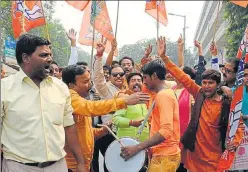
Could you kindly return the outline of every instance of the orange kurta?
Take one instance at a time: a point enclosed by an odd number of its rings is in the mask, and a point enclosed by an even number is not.
[[[118,110],[126,107],[126,103],[123,99],[119,98],[107,100],[97,101],[93,101],[87,100],[81,97],[78,93],[73,90],[70,90],[72,102],[72,106],[74,110],[73,114],[76,125],[80,145],[81,149],[85,162],[86,169],[89,171],[90,170],[90,166],[92,159],[94,147],[94,138],[101,136],[103,134],[103,130],[101,129],[96,129],[92,127],[92,122],[91,117],[98,116],[102,114],[107,114],[110,112]],[[65,149],[67,153],[66,157],[67,165],[69,169],[75,170],[77,166],[77,163],[72,153],[69,148],[65,145]]]
[[[195,149],[192,153],[188,150],[182,150],[182,160],[184,163],[185,168],[186,168],[192,172],[196,172],[200,170],[203,171],[215,171],[219,160],[222,153],[221,138],[219,130],[219,122],[220,118],[222,101],[220,100],[211,100],[205,99],[202,106],[201,113],[199,121],[198,128],[196,135]],[[166,67],[175,78],[182,83],[189,92],[195,98],[201,87],[199,86],[186,74],[170,61],[166,65]]]
[[[154,146],[150,149],[153,157],[156,156],[164,156],[175,155],[179,153],[180,151],[179,145],[180,139],[179,113],[179,109],[178,102],[174,93],[172,89],[164,89],[157,93],[156,97],[154,98],[155,102],[155,105],[153,111],[152,109],[151,119],[150,138],[159,132],[165,139],[162,143],[159,144]]]

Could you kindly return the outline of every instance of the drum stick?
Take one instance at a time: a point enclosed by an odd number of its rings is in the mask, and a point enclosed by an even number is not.
[[[121,141],[113,132],[107,125],[97,124],[97,126],[104,127],[106,127],[108,130],[115,138],[120,144],[122,147],[126,147],[125,146]]]

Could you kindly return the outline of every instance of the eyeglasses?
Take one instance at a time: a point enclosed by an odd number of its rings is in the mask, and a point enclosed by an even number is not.
[[[119,75],[121,77],[122,77],[126,74],[124,72],[121,72],[117,73],[111,73],[111,74],[113,77],[117,77]]]
[[[222,72],[224,72],[228,74],[231,73],[235,72],[227,68],[223,67],[222,70]]]

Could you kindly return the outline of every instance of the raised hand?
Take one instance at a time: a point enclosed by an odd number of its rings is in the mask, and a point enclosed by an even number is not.
[[[114,52],[115,51],[117,47],[117,42],[115,38],[111,43],[111,51]]]
[[[196,40],[194,42],[195,47],[200,48],[202,47],[201,43]]]
[[[68,33],[66,33],[68,38],[71,42],[71,46],[74,47],[76,46],[76,39],[77,33],[74,29],[70,29]]]
[[[152,45],[149,44],[147,48],[145,48],[145,57],[148,58],[152,51]]]
[[[157,41],[157,53],[159,57],[164,58],[166,53],[166,42],[165,37],[163,37],[161,36]]]
[[[181,33],[180,36],[177,42],[178,42],[178,49],[181,51],[183,51],[183,48],[184,42],[182,38],[182,37]]]
[[[203,54],[202,46],[201,43],[196,40],[194,42],[195,47],[199,48],[198,49],[198,52],[199,56],[202,56]]]
[[[213,56],[217,56],[218,53],[216,43],[213,41],[210,47],[210,51],[212,55]]]
[[[96,56],[98,57],[102,57],[105,50],[106,42],[107,44],[107,39],[102,36],[102,38],[100,42],[98,44],[97,42],[97,47],[96,48],[97,52]]]

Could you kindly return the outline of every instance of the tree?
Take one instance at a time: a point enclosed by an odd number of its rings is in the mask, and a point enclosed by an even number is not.
[[[141,58],[144,56],[144,51],[148,44],[151,44],[153,48],[151,55],[155,55],[157,54],[156,49],[156,39],[154,38],[151,39],[141,40],[137,42],[134,44],[124,45],[124,46],[120,48],[119,55],[117,58],[117,59],[121,59],[122,57],[127,56],[131,57],[134,59],[135,63],[140,63]],[[172,42],[169,40],[167,40],[166,50],[168,55],[172,58],[172,61],[176,64],[178,64],[177,53],[177,42]],[[194,63],[193,55],[190,49],[186,49],[184,57],[185,59],[185,65],[193,67]]]
[[[246,8],[241,7],[237,5],[227,2],[225,2],[225,9],[224,18],[228,20],[229,24],[227,29],[226,30],[225,36],[227,41],[226,47],[227,51],[227,57],[236,57],[237,51],[239,47],[240,43],[241,40],[244,34],[245,29],[248,23],[248,7]]]
[[[56,1],[42,1],[45,14],[46,18],[47,24],[47,30],[46,30],[46,26],[43,26],[35,28],[29,31],[30,34],[32,34],[43,37],[47,37],[47,31],[48,30],[49,35],[52,46],[53,59],[61,66],[65,66],[68,64],[70,52],[70,46],[68,38],[67,40],[66,32],[60,21],[61,20],[53,19],[53,15],[55,11],[54,9]],[[3,41],[5,40],[8,35],[13,35],[11,16],[11,9],[12,1],[1,1],[0,4],[2,10],[1,11],[1,21],[0,19],[2,37],[0,46],[1,45],[3,45]],[[87,57],[90,55],[79,48],[79,59],[82,57]],[[1,46],[1,51],[0,53],[3,54],[3,49]]]

